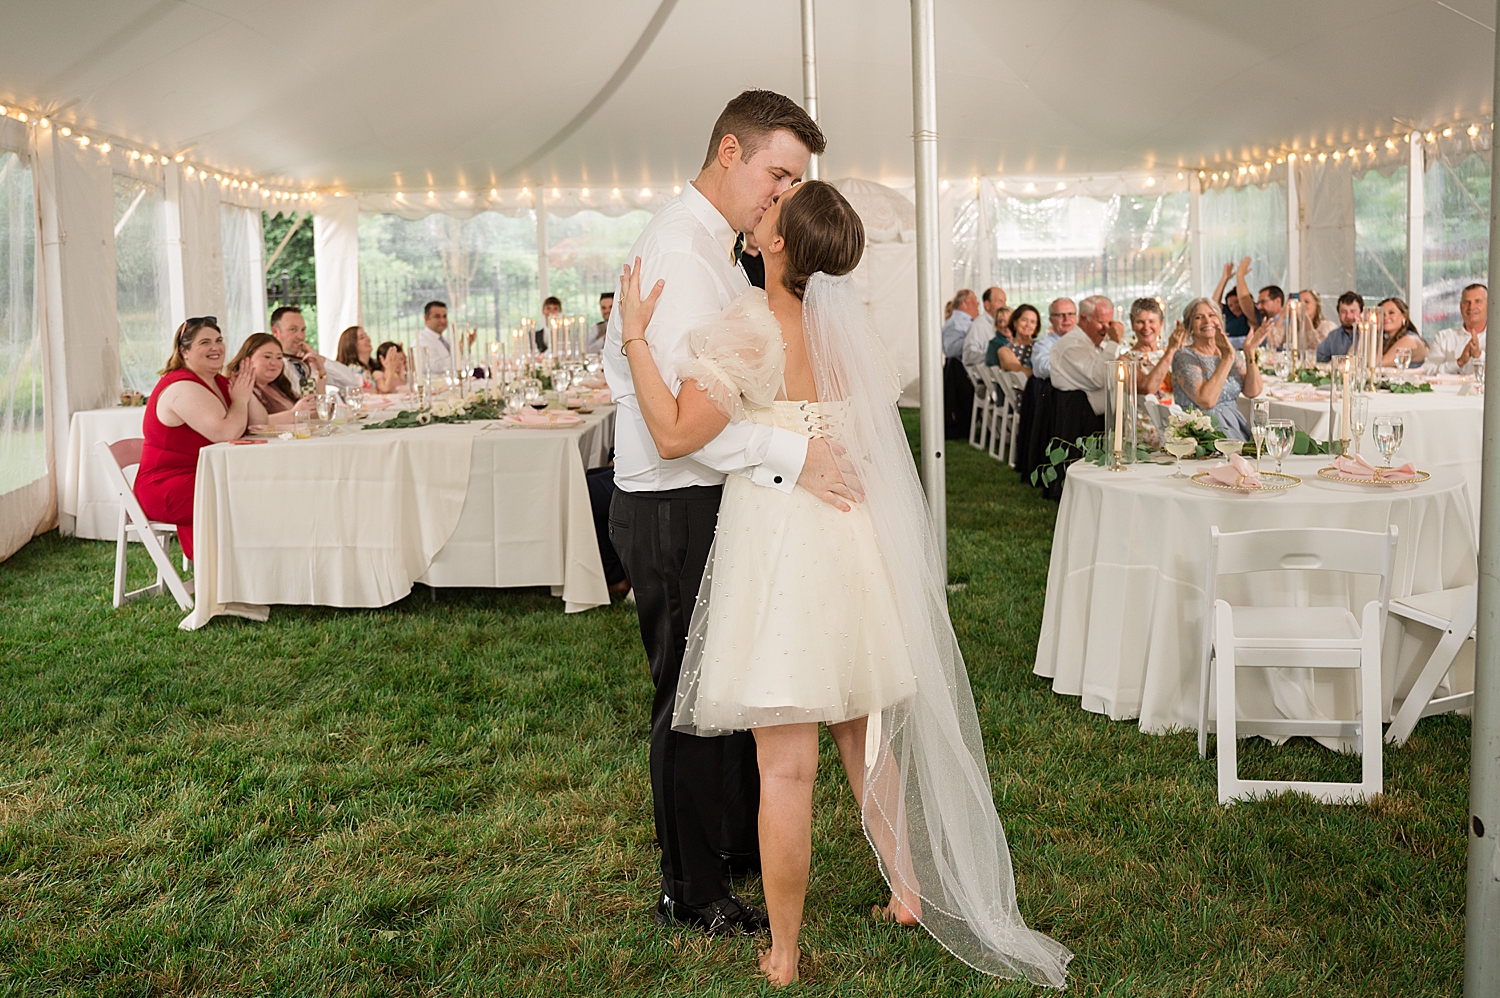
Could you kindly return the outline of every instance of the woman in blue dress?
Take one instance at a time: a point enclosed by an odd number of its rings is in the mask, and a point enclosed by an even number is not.
[[[1249,440],[1251,436],[1250,425],[1235,404],[1241,394],[1251,397],[1261,394],[1263,383],[1259,367],[1250,360],[1267,333],[1264,325],[1252,329],[1245,339],[1242,351],[1235,349],[1227,338],[1219,312],[1210,299],[1198,298],[1189,303],[1182,316],[1190,336],[1189,344],[1177,353],[1172,364],[1174,400],[1184,411],[1201,410],[1216,416],[1220,429],[1231,439]]]

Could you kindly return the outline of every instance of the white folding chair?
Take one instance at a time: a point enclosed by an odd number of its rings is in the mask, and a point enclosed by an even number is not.
[[[95,452],[104,469],[107,480],[121,501],[118,522],[113,604],[117,608],[133,598],[170,591],[183,611],[192,611],[191,582],[184,583],[166,552],[163,540],[177,531],[175,525],[150,521],[145,515],[124,473],[126,468],[139,464],[144,442],[142,438],[129,438],[111,443],[95,441]],[[133,537],[141,542],[155,564],[158,573],[154,585],[130,592],[125,592],[128,542]],[[184,569],[188,565],[184,555]]]
[[[969,437],[969,445],[982,450],[987,448],[993,404],[993,387],[988,378],[987,370],[982,366],[976,367],[965,367],[974,389]]]
[[[1451,668],[1464,643],[1473,638],[1477,616],[1477,586],[1471,585],[1432,593],[1395,598],[1390,601],[1389,612],[1393,615],[1431,627],[1444,632],[1386,731],[1385,741],[1397,746],[1404,745],[1421,718],[1473,706],[1473,691],[1437,698],[1433,695]]]
[[[1199,757],[1205,757],[1209,729],[1217,730],[1218,797],[1221,803],[1288,791],[1303,792],[1327,802],[1359,802],[1382,791],[1381,718],[1381,636],[1398,533],[1393,525],[1384,533],[1328,528],[1274,529],[1224,533],[1212,527],[1206,585],[1205,643],[1200,681]],[[1238,717],[1235,676],[1243,668],[1355,669],[1359,672],[1360,720]],[[1241,734],[1354,738],[1362,755],[1360,783],[1253,780],[1240,780],[1237,770],[1237,739]],[[1233,606],[1216,596],[1217,577],[1275,571],[1316,571],[1380,577],[1379,598],[1366,603],[1359,619],[1343,606]],[[1217,711],[1209,717],[1210,685],[1217,685]]]
[[[1014,468],[1017,460],[1017,438],[1022,394],[1027,376],[1023,371],[1005,371],[998,366],[989,368],[997,389],[998,403],[1002,408],[999,436],[992,437],[990,455]]]

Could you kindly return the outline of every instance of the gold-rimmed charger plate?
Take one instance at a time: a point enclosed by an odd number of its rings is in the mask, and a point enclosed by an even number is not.
[[[1358,485],[1380,487],[1394,487],[1420,484],[1430,480],[1430,474],[1419,470],[1414,472],[1414,477],[1409,479],[1393,480],[1367,479],[1345,476],[1332,466],[1328,466],[1318,470],[1317,475],[1324,480]],[[1389,466],[1379,466],[1376,471],[1389,470]]]
[[[1216,481],[1206,471],[1191,475],[1191,483],[1210,489],[1246,495],[1283,491],[1296,487],[1303,481],[1297,476],[1272,472],[1262,472],[1259,476],[1262,484],[1258,488],[1229,485]]]

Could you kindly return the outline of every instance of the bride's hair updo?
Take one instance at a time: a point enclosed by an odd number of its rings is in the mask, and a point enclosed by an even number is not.
[[[795,196],[783,200],[776,229],[785,241],[785,268],[782,275],[782,284],[801,300],[811,275],[820,271],[835,276],[847,274],[856,267],[862,256],[864,245],[864,229],[861,219],[844,197],[829,183],[812,179],[797,186]]]

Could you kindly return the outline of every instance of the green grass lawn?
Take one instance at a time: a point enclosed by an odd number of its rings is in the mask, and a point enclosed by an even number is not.
[[[657,928],[648,916],[657,886],[645,739],[650,686],[631,604],[566,617],[543,591],[424,590],[379,611],[277,608],[264,626],[226,618],[193,635],[175,629],[181,614],[169,598],[110,608],[111,545],[46,535],[0,567],[0,994],[15,995],[735,995],[771,992],[753,976],[754,943]],[[1073,948],[1072,992],[1093,995],[1456,995],[1461,987],[1469,721],[1452,716],[1423,720],[1406,748],[1386,754],[1386,796],[1366,807],[1334,807],[1291,798],[1224,809],[1217,804],[1213,763],[1198,760],[1193,733],[1157,738],[1084,711],[1031,674],[1055,511],[997,462],[961,444],[948,453],[952,576],[968,584],[950,599],[984,727],[994,791],[1016,865],[1020,906],[1030,922]],[[821,995],[1019,995],[1038,989],[983,978],[922,933],[872,923],[868,909],[885,895],[829,740],[825,736],[804,943],[813,968],[804,992]],[[1274,748],[1255,741],[1245,750],[1248,771],[1299,778],[1350,778],[1356,764],[1305,742]]]

